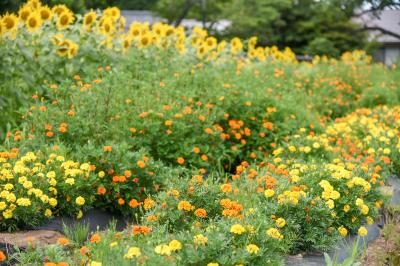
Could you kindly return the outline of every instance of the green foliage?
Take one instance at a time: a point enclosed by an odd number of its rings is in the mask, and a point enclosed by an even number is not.
[[[81,223],[75,223],[69,226],[64,223],[63,224],[63,233],[66,237],[68,239],[73,242],[73,244],[79,246],[83,245],[88,238],[89,234],[89,224],[85,222]]]

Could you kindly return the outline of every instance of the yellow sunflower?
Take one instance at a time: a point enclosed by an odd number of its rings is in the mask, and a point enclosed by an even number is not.
[[[76,56],[77,53],[79,48],[79,45],[73,42],[71,42],[68,52],[68,58],[72,58],[72,57]]]
[[[5,32],[3,23],[0,23],[0,36],[2,36],[4,32]]]
[[[140,36],[140,40],[138,44],[139,49],[140,48],[143,48],[149,46],[151,43],[153,39],[153,38],[149,33],[145,33],[147,34],[144,34]]]
[[[125,17],[121,16],[119,20],[118,30],[121,32],[123,31],[125,27],[126,21]]]
[[[125,36],[124,37],[122,42],[123,52],[126,52],[129,48],[131,44],[132,41],[131,36],[127,35]]]
[[[18,23],[18,18],[16,15],[12,14],[10,14],[6,13],[3,17],[0,24],[3,24],[4,29],[3,29],[5,32],[14,31],[17,29]]]
[[[71,12],[66,6],[62,4],[63,5],[57,5],[52,8],[52,12],[55,14],[60,15],[64,12],[68,12],[67,11]]]
[[[141,34],[142,28],[141,24],[138,22],[133,22],[130,26],[129,33],[133,38],[137,37]]]
[[[70,11],[65,11],[58,16],[57,27],[58,30],[62,30],[68,28],[70,24],[72,24],[75,18],[74,17],[73,13]]]
[[[99,29],[101,33],[103,33],[105,35],[111,35],[115,30],[115,25],[113,19],[107,18],[105,18],[100,25],[101,25]]]
[[[38,12],[34,12],[30,14],[26,21],[26,25],[28,29],[29,32],[34,32],[38,30],[42,25],[43,22],[41,18],[39,13]]]
[[[46,5],[47,6],[43,6],[39,8],[39,13],[41,17],[42,20],[45,21],[49,20],[51,19],[53,15],[51,9]]]
[[[97,16],[97,13],[93,11],[86,13],[83,20],[83,25],[86,30],[90,30],[92,26],[96,20]]]
[[[40,9],[41,5],[41,2],[38,0],[29,0],[26,4],[26,5],[31,7],[33,10],[37,10]]]
[[[68,56],[68,58],[72,58],[73,57],[77,54],[79,47],[79,45],[68,39],[66,39],[58,44],[58,48],[57,53],[60,57],[63,57]]]
[[[22,21],[26,21],[29,16],[33,11],[30,6],[25,5],[24,6],[20,8],[18,12],[19,16],[19,17]]]
[[[103,15],[106,17],[114,17],[116,19],[120,17],[120,9],[117,7],[109,7],[107,8],[103,11]]]

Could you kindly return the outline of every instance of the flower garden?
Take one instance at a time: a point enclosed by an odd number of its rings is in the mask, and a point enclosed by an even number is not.
[[[387,199],[379,189],[387,184],[387,177],[398,173],[400,152],[400,73],[398,69],[371,63],[370,57],[361,51],[347,52],[339,59],[316,56],[312,62],[298,62],[290,49],[257,46],[257,37],[245,40],[218,41],[203,29],[195,28],[191,31],[165,24],[132,23],[127,28],[118,8],[89,12],[83,16],[73,13],[63,5],[48,7],[36,0],[29,0],[17,13],[1,16],[0,30],[1,84],[0,108],[2,115],[0,136],[5,140],[0,147],[0,230],[5,231],[22,230],[42,224],[56,216],[72,216],[79,220],[88,209],[98,208],[125,215],[132,223],[121,233],[112,228],[102,232],[93,232],[83,244],[65,238],[57,244],[33,248],[13,258],[23,265],[282,265],[286,255],[330,249],[340,239],[350,234],[367,235],[366,225],[376,222]],[[1,260],[8,260],[2,252]]]

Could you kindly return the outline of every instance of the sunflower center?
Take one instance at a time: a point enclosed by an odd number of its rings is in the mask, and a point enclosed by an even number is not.
[[[33,28],[37,26],[37,22],[36,18],[30,18],[28,22],[29,26]]]
[[[93,17],[91,16],[87,16],[89,17],[86,17],[85,24],[88,25],[86,24],[91,24],[93,20]]]
[[[68,25],[69,20],[67,14],[66,16],[65,14],[61,16],[60,20],[60,24],[63,25]]]
[[[50,17],[50,13],[46,10],[42,10],[41,13],[41,18],[45,20],[49,18]]]
[[[6,28],[9,30],[13,28],[15,24],[14,20],[10,18],[9,18],[5,20]]]

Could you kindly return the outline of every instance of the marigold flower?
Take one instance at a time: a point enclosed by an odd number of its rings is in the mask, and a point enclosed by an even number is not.
[[[134,257],[139,257],[141,254],[140,248],[136,247],[131,247],[127,250],[129,251],[124,255],[124,258],[131,259],[136,258]]]
[[[195,216],[202,218],[206,218],[207,217],[207,213],[206,210],[205,210],[201,208],[198,209],[194,212]]]
[[[96,233],[92,235],[90,239],[90,242],[93,243],[100,243],[101,239],[101,236],[97,233]]]
[[[185,159],[182,157],[178,157],[177,162],[178,164],[183,165],[185,163]]]
[[[144,161],[140,160],[137,162],[137,166],[140,168],[145,168],[146,165]]]
[[[118,204],[121,205],[121,206],[125,204],[125,200],[121,198],[118,199]]]
[[[155,206],[156,202],[153,200],[149,198],[146,198],[144,201],[143,206],[145,210],[148,210]]]
[[[167,256],[171,255],[171,248],[167,245],[164,244],[156,246],[154,250],[155,250],[155,253],[162,255],[169,255]]]
[[[85,199],[83,197],[79,196],[78,196],[75,201],[76,201],[76,204],[80,206],[84,205],[85,203]]]
[[[169,246],[172,252],[173,251],[177,251],[181,249],[182,249],[182,245],[181,242],[180,242],[177,240],[172,240],[169,244]]]
[[[232,192],[232,188],[231,184],[222,184],[220,188],[222,192],[227,193],[228,193]]]
[[[80,249],[80,254],[82,255],[86,255],[88,253],[89,249],[87,246],[82,246]]]
[[[3,251],[0,251],[0,262],[5,261],[7,258],[5,254],[4,255]]]
[[[338,228],[338,230],[341,236],[343,236],[343,237],[347,235],[348,233],[348,231],[345,227],[341,226]]]
[[[358,234],[362,237],[367,235],[368,234],[368,230],[363,226],[361,226],[358,230]]]
[[[60,238],[58,238],[57,243],[63,246],[65,246],[69,244],[71,242],[67,239],[62,237]]]
[[[106,192],[106,188],[102,186],[100,187],[98,187],[97,192],[99,195],[104,195]]]
[[[113,146],[104,146],[103,149],[104,152],[111,152],[113,148],[111,147]]]
[[[178,210],[191,211],[192,211],[195,207],[190,204],[190,202],[186,201],[180,201],[178,204]]]
[[[249,244],[248,246],[247,244],[246,250],[251,254],[257,254],[259,251],[259,247],[257,245],[253,244]]]
[[[131,208],[135,208],[141,205],[142,204],[135,199],[131,199],[133,200],[130,200],[129,205]]]
[[[281,239],[283,238],[283,234],[282,236],[278,229],[273,228],[269,228],[266,232],[268,236],[269,236],[276,239]]]
[[[275,195],[275,191],[271,189],[266,189],[264,192],[265,197],[269,198],[274,196]]]
[[[246,232],[246,230],[242,225],[238,224],[235,224],[231,226],[230,232],[232,233],[241,235],[242,234],[245,232]]]
[[[281,228],[285,226],[286,224],[286,223],[285,219],[281,218],[278,218],[275,222],[277,226]]]

